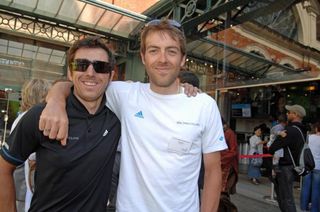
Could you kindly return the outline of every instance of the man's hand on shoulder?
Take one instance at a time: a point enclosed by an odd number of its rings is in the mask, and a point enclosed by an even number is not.
[[[66,110],[63,104],[56,103],[52,103],[48,102],[42,113],[40,117],[39,124],[39,129],[44,132],[43,133],[44,135],[49,137],[51,139],[61,140],[60,141],[62,145],[66,145],[68,132],[68,118],[66,112]]]
[[[45,136],[47,136],[51,139],[61,140],[60,141],[62,145],[66,145],[68,133],[68,119],[66,111],[66,99],[70,92],[70,88],[73,84],[69,82],[59,82],[54,84],[52,88],[50,89],[46,99],[47,100],[47,104],[42,113],[40,117],[39,124],[39,128]]]
[[[184,86],[184,92],[188,97],[195,96],[199,93],[203,92],[199,89],[200,88],[195,87],[192,85],[188,83],[182,83],[180,84],[183,88]]]

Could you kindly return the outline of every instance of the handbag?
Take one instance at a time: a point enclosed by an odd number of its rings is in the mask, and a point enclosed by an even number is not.
[[[251,159],[251,164],[255,167],[261,167],[261,166],[263,162],[263,161],[262,157],[255,157]],[[253,155],[257,155],[259,154],[255,152]]]

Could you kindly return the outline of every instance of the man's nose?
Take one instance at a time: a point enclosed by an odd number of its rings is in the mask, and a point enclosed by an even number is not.
[[[90,64],[87,68],[86,73],[89,75],[94,75],[95,73],[95,72],[94,68],[92,64]]]
[[[165,51],[161,51],[160,53],[159,60],[160,62],[165,63],[167,60],[167,56]]]

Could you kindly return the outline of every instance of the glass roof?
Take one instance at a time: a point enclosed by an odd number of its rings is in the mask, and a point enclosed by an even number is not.
[[[20,90],[21,86],[27,79],[34,78],[45,78],[49,80],[53,80],[61,78],[65,75],[65,63],[66,55],[65,51],[58,50],[34,45],[9,40],[1,38],[0,39],[0,89],[4,89],[6,87],[10,87],[17,91]]]
[[[135,4],[125,4],[120,1],[119,6],[116,5],[117,1],[111,1],[116,3],[111,5],[110,1],[86,0],[11,0],[1,0],[0,5],[6,6],[14,9],[18,11],[28,12],[34,16],[44,19],[59,23],[63,23],[77,27],[78,26],[85,27],[110,34],[126,38],[128,38],[130,34],[140,23],[145,21],[148,17],[140,13],[144,11],[158,1],[149,1],[141,7],[139,3],[139,7],[129,6]]]
[[[157,0],[150,0],[140,4],[128,3],[128,1],[106,0],[107,1],[93,0],[1,0],[0,5],[3,11],[10,11],[24,16],[18,18],[14,18],[8,14],[4,13],[1,17],[2,29],[25,33],[23,36],[29,37],[35,35],[40,38],[48,39],[51,36],[53,42],[61,41],[59,50],[56,49],[50,45],[40,45],[22,40],[4,36],[0,36],[0,89],[10,87],[18,91],[26,80],[32,78],[45,78],[51,80],[55,80],[65,76],[66,70],[65,64],[66,56],[65,50],[62,46],[68,46],[68,42],[75,41],[69,36],[80,37],[81,33],[77,34],[77,30],[87,31],[93,33],[104,34],[114,38],[118,37],[128,39],[131,32],[140,24],[145,22],[149,18],[141,13],[159,1]],[[67,29],[72,29],[74,32],[66,33]],[[39,22],[33,21],[37,19]],[[60,30],[59,26],[63,27]]]
[[[142,13],[148,14],[147,10],[158,6],[161,11],[161,4],[165,4],[170,1],[164,0],[153,0],[143,1],[103,0],[1,0],[0,5],[1,11],[9,11],[24,15],[15,20],[5,13],[3,16],[7,22],[15,22],[14,27],[19,26],[19,29],[13,28],[10,24],[2,23],[9,30],[20,32],[24,30],[32,30],[32,26],[35,25],[35,35],[39,38],[47,36],[41,34],[42,30],[53,32],[57,32],[51,37],[61,37],[62,41],[68,40],[63,38],[72,36],[77,37],[81,36],[79,32],[88,32],[101,34],[112,37],[121,42],[125,39],[134,39],[130,36],[135,33],[141,26],[145,22],[150,18]],[[214,64],[217,69],[217,75],[226,70],[235,74],[233,80],[229,80],[224,86],[229,87],[251,83],[266,83],[284,80],[297,79],[297,74],[301,77],[309,78],[314,76],[308,76],[290,67],[276,63],[272,61],[213,40],[208,37],[204,39],[200,38],[192,42],[188,43],[188,55]],[[0,66],[4,66],[8,63],[15,64],[23,69],[26,66],[32,69],[32,74],[40,75],[45,72],[52,76],[63,76],[64,72],[65,58],[65,52],[61,50],[57,50],[40,46],[7,40],[0,37]],[[2,68],[7,75],[13,74],[7,68]],[[17,79],[24,76],[25,72],[17,73]],[[69,29],[75,30],[71,33],[63,33]],[[50,64],[51,68],[46,67],[42,64]],[[39,19],[39,23],[31,21]],[[66,47],[66,42],[61,45]],[[45,26],[50,24],[54,26]],[[241,79],[237,77],[240,75]]]
[[[189,57],[207,61],[204,66],[216,67],[215,72],[211,74],[215,78],[220,79],[225,69],[229,73],[226,81],[222,84],[215,81],[213,84],[209,83],[208,86],[213,86],[213,88],[227,88],[241,86],[247,86],[263,84],[272,84],[277,82],[281,82],[300,79],[301,80],[313,79],[319,76],[313,72],[300,71],[289,66],[280,64],[267,59],[253,53],[243,51],[243,50],[233,47],[221,42],[209,38],[205,38],[188,43],[187,50]],[[204,67],[199,66],[195,69],[200,69]],[[212,63],[210,65],[206,63]]]

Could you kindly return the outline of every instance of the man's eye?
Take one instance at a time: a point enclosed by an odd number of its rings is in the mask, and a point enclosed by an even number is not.
[[[149,49],[148,53],[149,51],[149,53],[153,53],[157,52],[157,49]]]
[[[176,55],[178,52],[175,50],[169,50],[169,54],[172,55]]]

